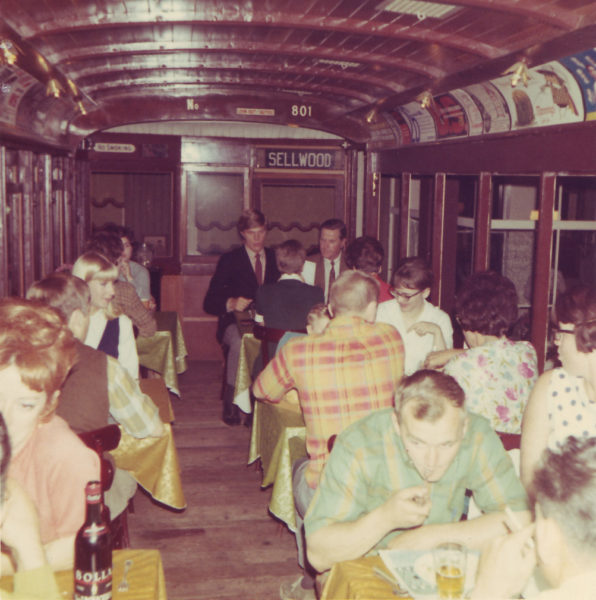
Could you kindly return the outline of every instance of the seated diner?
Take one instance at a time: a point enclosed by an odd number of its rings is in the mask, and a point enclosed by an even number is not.
[[[74,538],[85,517],[85,486],[88,481],[100,479],[99,459],[96,453],[86,447],[63,419],[55,414],[61,387],[76,358],[76,346],[74,337],[59,313],[41,302],[12,298],[0,300],[0,410],[6,422],[12,450],[9,474],[23,489],[36,507],[39,517],[40,537],[48,562],[54,570],[71,568],[73,564]],[[2,574],[10,573],[15,567],[10,555],[2,553]]]

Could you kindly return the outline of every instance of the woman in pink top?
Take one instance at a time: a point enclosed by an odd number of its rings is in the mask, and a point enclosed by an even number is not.
[[[49,563],[56,570],[71,568],[73,563],[74,538],[85,517],[85,483],[100,478],[99,457],[84,445],[63,420],[54,414],[63,382],[76,359],[75,342],[72,334],[57,311],[39,302],[13,298],[0,301],[0,410],[6,422],[12,450],[9,477],[17,481],[32,500],[39,514],[41,540]],[[2,574],[11,569],[10,556],[2,554]]]

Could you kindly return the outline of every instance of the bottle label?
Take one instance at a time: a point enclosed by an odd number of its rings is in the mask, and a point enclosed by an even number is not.
[[[112,567],[95,571],[86,571],[79,569],[75,569],[74,592],[74,600],[112,600]]]
[[[108,528],[106,524],[102,522],[103,523],[93,523],[89,526],[84,528],[83,533],[84,538],[96,538],[99,536],[108,532]]]

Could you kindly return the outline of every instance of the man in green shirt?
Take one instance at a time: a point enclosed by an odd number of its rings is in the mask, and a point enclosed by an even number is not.
[[[436,371],[423,370],[404,378],[396,393],[395,408],[379,410],[355,423],[338,436],[305,519],[305,526],[309,561],[320,572],[327,570],[336,562],[354,559],[381,548],[428,549],[444,541],[455,541],[478,549],[487,541],[507,531],[504,510],[507,505],[517,513],[523,524],[530,521],[526,493],[499,438],[485,418],[465,412],[464,392],[453,378]],[[466,507],[466,489],[471,490],[477,505],[485,514],[475,520],[459,521]]]

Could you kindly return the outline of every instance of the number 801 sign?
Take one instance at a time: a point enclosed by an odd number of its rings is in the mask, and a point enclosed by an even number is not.
[[[291,106],[291,115],[295,117],[312,117],[312,105],[297,105],[295,104]]]

